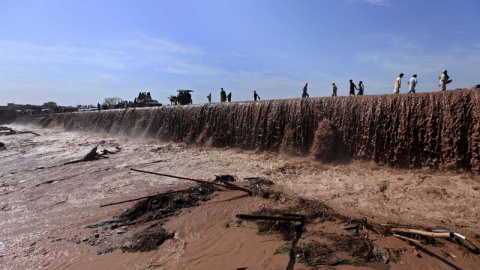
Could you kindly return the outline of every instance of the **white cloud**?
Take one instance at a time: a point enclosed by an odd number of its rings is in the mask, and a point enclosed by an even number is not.
[[[103,49],[83,47],[62,44],[46,45],[33,44],[28,42],[6,41],[0,41],[0,49],[3,53],[0,61],[8,65],[15,64],[39,64],[47,67],[53,64],[61,64],[94,66],[99,68],[116,69],[124,69],[127,57],[124,52],[111,49]]]
[[[277,70],[255,70],[256,67],[251,70],[242,70],[222,66],[235,59],[251,57],[251,52],[210,52],[194,46],[181,44],[158,38],[153,38],[141,33],[132,33],[125,40],[89,46],[64,43],[40,44],[29,42],[0,40],[0,50],[2,54],[0,61],[0,91],[2,95],[1,102],[34,103],[42,97],[57,101],[62,104],[70,104],[69,99],[82,104],[89,104],[98,102],[109,96],[116,96],[127,99],[134,93],[141,91],[151,91],[160,96],[166,96],[177,88],[191,88],[198,90],[193,94],[203,98],[205,92],[212,91],[212,85],[217,88],[224,87],[234,91],[235,99],[250,99],[250,91],[261,90],[267,99],[268,91],[273,91],[271,97],[287,97],[286,89],[300,88],[294,74],[290,74]],[[204,57],[214,61],[205,62]],[[66,96],[67,92],[71,97]]]

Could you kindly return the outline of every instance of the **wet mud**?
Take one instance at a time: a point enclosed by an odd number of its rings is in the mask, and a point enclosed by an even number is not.
[[[324,161],[358,159],[384,164],[397,168],[419,168],[423,167],[441,170],[463,170],[480,173],[480,91],[473,89],[459,89],[454,91],[401,95],[395,95],[277,100],[271,100],[255,102],[240,102],[182,106],[166,106],[158,108],[135,108],[94,112],[56,114],[45,117],[32,117],[24,116],[17,119],[17,123],[42,125],[51,128],[57,127],[72,131],[101,132],[135,137],[154,138],[164,141],[182,142],[202,146],[227,147],[304,156],[312,155]],[[330,154],[333,148],[335,155]]]
[[[193,147],[184,143],[161,142],[156,139],[140,139],[87,132],[69,131],[12,125],[13,130],[24,131],[29,130],[39,134],[23,133],[1,137],[6,146],[0,152],[0,263],[4,269],[285,269],[308,269],[317,265],[335,265],[333,269],[368,269],[364,259],[381,263],[378,250],[392,250],[390,269],[477,269],[480,264],[478,256],[451,242],[445,240],[442,247],[421,243],[415,248],[423,258],[416,256],[411,245],[400,239],[384,236],[382,224],[401,224],[416,228],[444,227],[463,235],[479,245],[480,176],[470,173],[438,172],[427,170],[399,170],[369,162],[352,161],[346,164],[316,162],[309,157],[296,157],[232,148]],[[251,189],[255,196],[246,196],[244,191],[227,189],[209,194],[181,193],[165,201],[157,194],[174,191],[188,190],[197,184],[180,179],[142,173],[131,169],[136,169],[211,181],[216,180],[226,186],[230,183]],[[237,214],[271,213],[279,214],[292,213],[308,216],[307,230],[297,231],[297,225],[239,221]],[[67,163],[84,157],[93,147],[110,150],[108,157],[75,163]],[[104,207],[99,206],[146,196],[151,198],[137,204],[133,201]],[[359,225],[359,234],[351,234],[343,227]],[[232,177],[247,181],[232,182]],[[292,244],[296,246],[295,253],[290,253]]]

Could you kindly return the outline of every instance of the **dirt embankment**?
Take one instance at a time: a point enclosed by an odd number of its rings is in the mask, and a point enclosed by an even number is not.
[[[415,168],[426,167],[443,170],[451,170],[460,169],[480,173],[480,91],[472,89],[464,89],[444,92],[418,94],[278,100],[270,100],[258,102],[237,102],[225,104],[211,104],[187,106],[166,106],[158,108],[140,108],[92,112],[57,114],[46,117],[24,117],[17,120],[18,123],[34,123],[49,127],[61,127],[67,130],[75,130],[101,132],[134,136],[154,137],[162,140],[217,147],[231,147],[252,150],[280,152],[301,155],[313,155],[327,160],[332,158],[369,160],[399,168]],[[325,149],[318,149],[326,146],[331,148],[333,142],[337,156],[325,156]]]

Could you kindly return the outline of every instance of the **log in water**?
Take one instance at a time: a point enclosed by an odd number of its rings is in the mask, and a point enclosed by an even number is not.
[[[167,106],[152,108],[135,108],[89,112],[66,113],[40,117],[36,116],[21,116],[15,122],[25,124],[39,124],[45,127],[61,127],[67,130],[72,130],[157,138],[165,141],[184,142],[201,146],[228,147],[263,151],[284,152],[296,155],[316,155],[326,149],[334,154],[327,156],[327,160],[354,158],[364,160],[370,160],[399,168],[413,168],[428,167],[436,169],[461,169],[479,173],[480,169],[480,91],[472,89],[459,90],[433,93],[394,95],[296,99],[251,102],[218,103],[199,105],[177,106]]]

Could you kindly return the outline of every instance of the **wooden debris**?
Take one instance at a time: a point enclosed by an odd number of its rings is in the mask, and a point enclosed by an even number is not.
[[[281,221],[285,221],[300,222],[304,223],[305,221],[305,216],[299,215],[292,215],[286,216],[288,215],[280,216],[273,216],[257,215],[237,214],[236,217],[240,219],[251,220],[264,220]]]
[[[131,168],[131,170],[144,173],[156,175],[169,177],[179,179],[197,182],[199,183],[215,185],[216,186],[220,186],[229,189],[231,189],[243,191],[249,194],[250,195],[252,195],[252,191],[249,190],[232,184],[226,185],[207,181],[189,178],[171,175],[142,170],[136,169]]]
[[[129,202],[137,201],[139,200],[151,198],[158,196],[166,196],[170,195],[175,194],[186,192],[189,190],[187,189],[183,190],[181,190],[169,192],[157,194],[155,195],[146,196],[138,198],[121,201],[117,202],[100,205],[100,207],[104,207],[109,206],[121,204]]]
[[[416,229],[402,228],[392,228],[391,230],[392,232],[401,233],[409,233],[421,235],[429,237],[438,238],[444,238],[449,239],[453,237],[454,236],[453,233],[449,232],[435,233],[437,232],[430,232]]]
[[[422,241],[416,240],[411,238],[396,234],[393,234],[393,236],[394,236],[401,239],[411,242],[414,242],[420,244],[421,242]]]
[[[96,147],[92,148],[89,153],[88,153],[81,159],[68,162],[67,162],[62,165],[65,165],[77,163],[81,162],[90,161],[96,160],[100,158],[109,158],[105,155],[109,154],[113,154],[117,153],[122,149],[117,147],[118,151],[112,152],[105,149],[102,152],[102,154],[98,154],[97,152],[98,146],[101,144],[99,143]]]
[[[0,129],[0,131],[7,131],[9,132],[4,132],[0,133],[0,135],[7,136],[13,135],[26,134],[32,134],[36,136],[41,136],[41,135],[32,131],[18,131],[8,127],[1,126]]]

